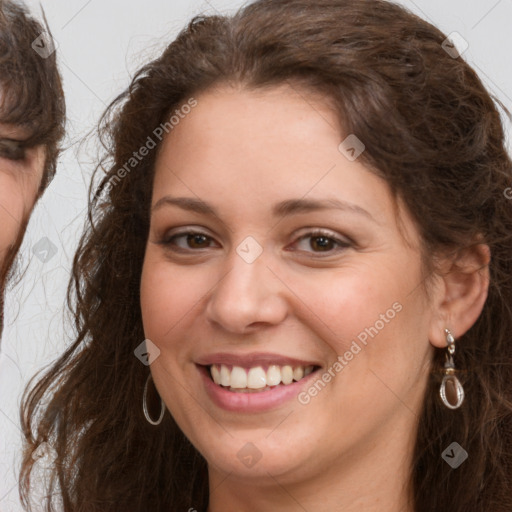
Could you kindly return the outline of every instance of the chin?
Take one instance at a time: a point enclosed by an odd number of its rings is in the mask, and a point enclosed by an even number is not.
[[[290,438],[289,430],[282,432],[282,437],[275,433],[269,436],[269,431],[246,430],[237,433],[231,430],[228,433],[224,431],[213,439],[202,440],[194,444],[203,455],[208,463],[209,471],[213,470],[228,475],[234,479],[242,479],[251,478],[251,484],[255,483],[254,479],[261,480],[261,484],[268,483],[269,478],[279,478],[280,482],[293,482],[307,478],[312,468],[312,461],[318,462],[318,454],[304,442],[304,438],[296,439]]]

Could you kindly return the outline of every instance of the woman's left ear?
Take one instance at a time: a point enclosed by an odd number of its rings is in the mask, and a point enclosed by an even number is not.
[[[477,244],[459,251],[456,256],[446,257],[439,264],[440,269],[433,307],[433,315],[430,327],[429,338],[433,345],[440,348],[446,348],[446,337],[444,329],[448,328],[456,339],[460,337],[469,330],[480,316],[487,298],[489,282],[489,265],[491,254],[489,246],[484,244]]]

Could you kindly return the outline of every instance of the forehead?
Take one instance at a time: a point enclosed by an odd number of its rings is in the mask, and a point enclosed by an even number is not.
[[[327,103],[315,97],[307,97],[290,87],[282,86],[277,88],[258,90],[235,89],[227,87],[211,90],[197,96],[197,105],[176,125],[165,139],[156,164],[157,175],[170,168],[176,171],[186,168],[188,177],[193,178],[201,169],[210,168],[210,177],[229,179],[229,175],[241,177],[256,174],[262,177],[268,174],[275,179],[293,174],[296,180],[307,171],[306,175],[328,169],[340,156],[338,149],[340,138],[337,116]]]
[[[240,127],[244,130],[240,135],[239,144],[243,136],[248,143],[247,135],[251,134],[251,139],[264,140],[266,144],[271,144],[277,134],[282,145],[286,139],[292,140],[299,138],[305,143],[315,135],[324,137],[328,134],[337,141],[341,131],[337,115],[330,99],[315,92],[285,84],[262,88],[247,88],[240,85],[225,85],[217,86],[206,91],[197,96],[197,104],[173,129],[166,140],[176,140],[181,137],[184,126],[195,131],[196,137],[205,136],[205,141],[222,140],[224,135],[229,135],[232,142]],[[314,132],[303,132],[306,127],[315,128]],[[202,140],[197,138],[196,144],[201,144]]]
[[[263,189],[292,190],[297,194],[304,195],[309,189],[324,186],[341,175],[343,170],[355,170],[369,175],[368,170],[359,161],[349,162],[339,150],[342,134],[337,113],[325,98],[287,85],[277,87],[251,90],[226,86],[206,91],[196,97],[197,105],[179,121],[165,138],[156,162],[155,188],[182,181],[202,190],[207,182],[213,182],[217,185],[238,185],[240,190],[252,195]],[[375,176],[371,175],[366,178],[375,180]]]

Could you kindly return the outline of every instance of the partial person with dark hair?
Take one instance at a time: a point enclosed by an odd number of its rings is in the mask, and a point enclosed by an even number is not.
[[[5,288],[14,261],[20,246],[33,208],[54,175],[59,151],[59,143],[64,134],[65,116],[65,104],[60,74],[57,67],[56,54],[51,48],[51,32],[31,16],[21,3],[8,0],[0,0],[0,226],[0,336],[3,328],[3,308]]]
[[[74,343],[25,393],[21,413],[26,442],[20,478],[22,500],[28,511],[36,470],[33,454],[44,446],[50,453],[47,512],[58,498],[64,512],[276,511],[349,512],[511,512],[512,500],[512,203],[504,193],[512,182],[512,162],[506,150],[499,102],[491,97],[476,74],[438,29],[398,5],[382,0],[258,0],[231,16],[196,16],[158,58],[139,70],[128,89],[111,104],[99,126],[106,153],[98,168],[102,180],[91,188],[88,226],[75,258],[69,297],[77,329]]]

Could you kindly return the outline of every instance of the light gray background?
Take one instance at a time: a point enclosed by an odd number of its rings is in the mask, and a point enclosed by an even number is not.
[[[201,13],[230,12],[245,2],[238,0],[181,1],[163,0],[67,0],[44,0],[43,6],[58,47],[60,68],[63,76],[68,109],[66,149],[60,160],[57,176],[37,206],[29,226],[21,252],[20,270],[25,271],[24,278],[7,292],[6,322],[0,354],[0,512],[21,512],[17,483],[21,442],[18,413],[21,394],[30,377],[62,352],[72,333],[64,313],[65,294],[72,259],[85,219],[87,189],[94,164],[95,150],[93,144],[79,146],[84,135],[94,126],[105,107],[128,83],[134,72],[168,43],[193,15]],[[509,52],[512,47],[512,0],[401,0],[400,2],[447,33],[459,32],[470,45],[464,56],[475,68],[489,89],[512,111],[512,59]],[[46,262],[41,261],[31,248],[45,236],[56,246],[56,254]],[[39,17],[39,3],[31,0],[27,3]],[[507,120],[508,133],[511,127]]]

